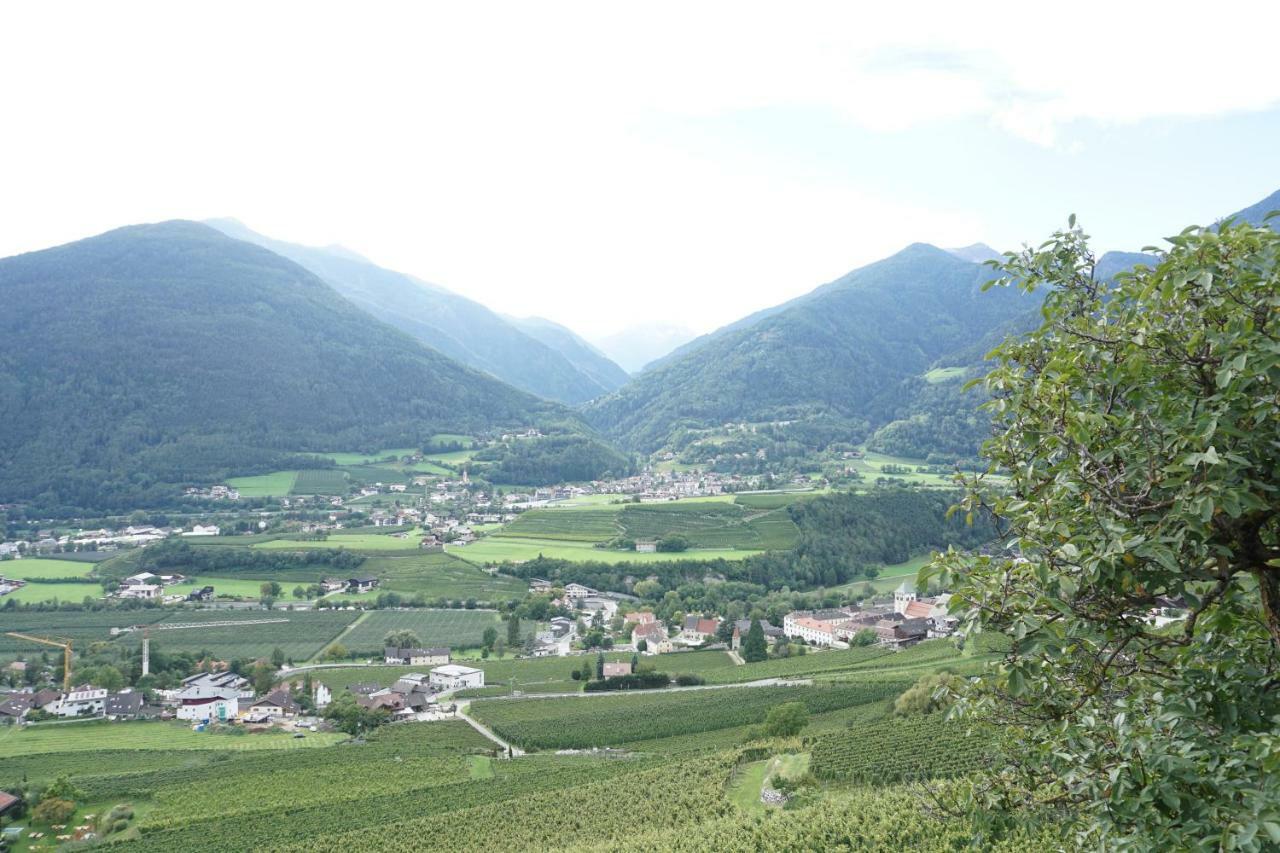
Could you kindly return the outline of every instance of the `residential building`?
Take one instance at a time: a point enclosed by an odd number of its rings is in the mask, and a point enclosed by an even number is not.
[[[752,620],[748,619],[735,620],[731,643],[731,649],[738,650],[750,629]],[[759,620],[767,643],[771,645],[784,635],[783,629],[777,627],[764,620]]]
[[[137,719],[147,715],[143,712],[146,707],[145,698],[142,692],[131,690],[125,690],[108,695],[104,701],[103,715],[112,720],[128,720]]]
[[[202,722],[234,720],[238,716],[240,699],[238,691],[227,689],[194,692],[190,695],[180,699],[175,715],[180,719]]]
[[[719,618],[710,618],[698,615],[686,615],[680,635],[681,639],[690,643],[702,643],[714,639],[721,621]]]
[[[89,716],[99,716],[103,714],[108,691],[104,689],[96,689],[85,687],[80,689],[74,690],[64,696],[58,705],[56,713],[60,716],[66,717]]]
[[[650,539],[639,539],[635,541],[635,551],[642,553],[653,553],[657,551],[657,541]]]
[[[430,686],[438,691],[446,691],[484,687],[484,670],[453,664],[448,664],[431,669],[429,680]]]
[[[365,575],[367,576],[354,577],[347,580],[348,591],[354,593],[362,593],[367,592],[377,587],[379,582],[378,577]]]
[[[794,613],[785,617],[783,630],[788,637],[801,639],[812,645],[831,647],[844,644],[837,637],[833,623],[821,620],[808,615],[798,615]]]
[[[286,690],[277,689],[250,705],[250,713],[254,713],[264,715],[269,718],[282,718],[296,715],[301,711],[301,707]]]
[[[588,597],[599,596],[598,591],[577,583],[570,583],[565,586],[565,592],[564,597],[568,600],[574,602]]]
[[[633,611],[625,614],[624,618],[625,622],[635,625],[645,624],[650,622],[657,621],[655,616],[652,612],[644,611]]]
[[[664,646],[668,648],[671,646],[665,626],[659,621],[655,620],[638,625],[633,630],[631,638],[632,643],[637,646],[643,640],[646,644],[645,654],[657,654],[661,652]]]
[[[450,662],[450,651],[449,647],[425,648],[406,648],[384,647],[384,662],[389,665],[404,665],[427,666],[446,664]]]

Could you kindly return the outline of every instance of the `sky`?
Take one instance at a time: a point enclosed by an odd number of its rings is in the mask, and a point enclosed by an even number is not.
[[[1272,61],[1280,4],[1076,3],[859,4],[669,3],[114,3],[6,4],[0,10],[0,256],[46,248],[132,223],[231,216],[272,237],[315,245],[337,243],[513,315],[541,315],[595,338],[641,323],[669,322],[702,332],[788,299],[917,241],[957,247],[981,240],[1003,250],[1041,241],[1075,212],[1100,249],[1137,249],[1255,202],[1280,187],[1280,80]]]

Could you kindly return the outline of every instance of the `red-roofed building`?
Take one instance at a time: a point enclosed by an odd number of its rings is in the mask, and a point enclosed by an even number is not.
[[[907,618],[929,618],[933,609],[934,605],[932,601],[915,600],[907,604],[902,614]]]
[[[710,618],[694,615],[687,615],[684,621],[681,633],[681,639],[693,643],[699,643],[714,639],[721,621],[717,618]]]

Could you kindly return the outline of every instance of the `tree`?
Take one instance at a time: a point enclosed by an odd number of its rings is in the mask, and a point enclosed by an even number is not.
[[[648,648],[648,644],[646,639],[641,638],[636,644],[636,648],[637,652],[643,653],[647,652]]]
[[[282,586],[277,582],[270,581],[264,582],[260,585],[260,596],[264,599],[269,598],[274,599],[279,598],[282,592]]]
[[[508,617],[507,628],[507,647],[513,647],[518,646],[520,642],[520,619],[517,614],[513,613]]]
[[[851,645],[855,647],[863,647],[875,644],[878,640],[878,636],[873,628],[865,628],[856,632],[851,641]]]
[[[255,664],[252,671],[251,678],[255,692],[259,694],[264,694],[269,693],[274,683],[276,670],[268,662],[262,661]]]
[[[602,652],[600,652],[597,657],[595,670],[597,679],[604,679],[605,658]]]
[[[66,823],[76,811],[75,803],[66,799],[55,797],[44,797],[32,812],[32,818],[37,822],[53,825]]]
[[[799,734],[809,722],[809,713],[807,707],[801,702],[786,702],[775,706],[769,710],[764,725],[765,733],[771,736],[780,737],[793,737]]]
[[[1018,745],[1015,766],[972,793],[979,807],[1051,802],[1080,816],[1080,847],[1256,849],[1280,843],[1280,790],[1274,785],[1275,727],[1280,701],[1275,662],[1280,651],[1280,564],[1276,425],[1280,420],[1280,236],[1269,229],[1226,223],[1219,229],[1187,229],[1149,265],[1106,279],[1074,219],[1042,247],[1008,257],[1004,276],[1027,291],[1046,290],[1040,327],[997,348],[997,366],[984,379],[997,431],[983,448],[993,467],[1010,475],[1000,491],[975,478],[960,508],[970,517],[991,512],[1018,554],[969,558],[947,553],[923,573],[953,588],[952,604],[970,638],[984,630],[1006,635],[1009,650],[1000,664],[961,692],[960,711],[993,719]],[[1150,617],[1163,612],[1178,620],[1162,627]]]
[[[506,642],[501,636],[495,641],[494,648],[494,652],[499,659],[504,657],[506,650]]]
[[[486,627],[482,636],[482,648],[486,650],[492,650],[494,644],[497,639],[497,630],[493,627]]]
[[[284,665],[286,658],[282,649],[278,647],[273,649],[271,657],[271,664],[277,669]]]
[[[580,670],[582,681],[591,681],[595,672],[589,657],[584,657]]]
[[[345,646],[338,643],[334,643],[325,650],[325,657],[331,660],[340,660],[348,657],[349,653]]]
[[[656,549],[661,552],[681,552],[686,551],[689,547],[689,542],[687,538],[678,534],[673,534],[658,540],[656,544]]]
[[[51,784],[42,793],[43,798],[57,798],[74,801],[82,799],[84,795],[82,791],[75,786],[66,774],[59,774]]]
[[[383,642],[385,647],[402,648],[420,648],[422,643],[418,635],[413,630],[407,629],[399,629],[388,632],[384,637]]]
[[[767,644],[762,625],[758,619],[753,619],[746,636],[741,643],[741,655],[744,661],[750,663],[766,660],[768,655]]]
[[[293,597],[297,599],[303,599],[307,598],[307,589],[301,585],[297,585],[292,591]]]

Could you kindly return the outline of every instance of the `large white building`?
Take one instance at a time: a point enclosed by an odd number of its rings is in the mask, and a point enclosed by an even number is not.
[[[58,704],[57,709],[58,715],[65,717],[75,717],[83,715],[92,715],[97,716],[103,713],[108,692],[104,689],[77,690],[66,694]]]
[[[438,692],[484,687],[484,670],[454,664],[448,664],[431,669],[429,677],[429,685]]]

